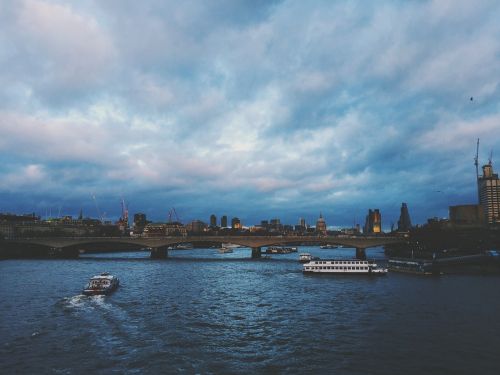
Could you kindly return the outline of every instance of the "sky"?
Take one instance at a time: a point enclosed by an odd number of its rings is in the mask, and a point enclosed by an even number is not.
[[[380,208],[384,229],[397,222],[402,201],[407,203],[413,224],[425,222],[428,217],[447,217],[449,205],[477,203],[474,160],[477,138],[480,138],[479,162],[484,165],[493,151],[493,167],[500,170],[500,3],[496,1],[445,0],[433,1],[189,1],[74,1],[2,0],[0,8],[0,212],[24,213],[34,212],[42,216],[78,215],[81,208],[85,216],[115,219],[121,215],[120,201],[125,198],[131,215],[143,211],[151,220],[164,221],[173,206],[182,221],[208,220],[210,214],[240,217],[244,225],[258,224],[262,219],[281,218],[281,222],[295,224],[301,216],[313,225],[321,212],[329,226],[344,227],[363,222],[369,208]]]

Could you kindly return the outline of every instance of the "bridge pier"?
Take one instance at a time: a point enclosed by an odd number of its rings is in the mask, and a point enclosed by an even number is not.
[[[251,249],[252,251],[252,255],[250,256],[254,259],[262,258],[261,257],[261,247],[252,247]]]
[[[152,247],[151,250],[150,258],[155,259],[167,259],[168,257],[168,248],[166,247]]]
[[[361,248],[357,247],[356,250],[356,259],[361,260],[366,260],[366,253],[365,248]]]

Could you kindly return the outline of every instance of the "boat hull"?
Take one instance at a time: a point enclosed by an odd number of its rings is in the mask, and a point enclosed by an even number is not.
[[[355,275],[376,276],[384,276],[388,273],[386,272],[330,272],[310,271],[303,271],[304,274],[307,274],[312,275],[310,274],[319,275],[339,275],[344,276]]]
[[[103,289],[84,289],[82,292],[83,294],[88,296],[99,295],[108,295],[117,290],[118,284],[114,286],[109,288]]]

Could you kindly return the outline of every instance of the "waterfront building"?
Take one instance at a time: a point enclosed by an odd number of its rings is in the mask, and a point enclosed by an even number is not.
[[[320,213],[320,215],[316,223],[316,232],[320,234],[326,235],[327,233],[327,228],[325,220],[322,216],[322,213]]]
[[[113,236],[119,236],[123,234],[118,225],[108,224],[103,224],[100,220],[87,218],[82,220],[74,219],[70,216],[65,216],[61,218],[56,218],[45,220],[41,220],[39,216],[29,215],[0,214],[0,238],[13,239],[51,237],[80,237]]]
[[[187,236],[187,230],[185,226],[181,223],[177,221],[171,221],[165,224],[164,225],[164,235],[169,236],[183,236],[183,237]]]
[[[260,225],[254,225],[249,228],[249,231],[252,233],[258,233],[263,234],[268,230]]]
[[[281,223],[279,218],[275,218],[270,220],[269,227],[270,230],[276,232],[282,232],[283,230],[283,226]]]
[[[186,225],[186,230],[192,234],[201,234],[205,232],[207,226],[203,221],[199,220],[193,220],[192,222]]]
[[[236,217],[233,217],[231,221],[231,228],[234,229],[241,229],[242,227],[242,225],[240,219]]]
[[[407,232],[411,229],[412,225],[411,226],[411,221],[407,205],[406,203],[402,203],[400,217],[398,221],[398,227],[397,231],[400,232]]]
[[[142,213],[136,213],[135,215],[134,213],[133,224],[133,233],[136,234],[142,234],[147,223],[146,214]]]
[[[226,228],[228,225],[228,220],[226,215],[223,215],[221,218],[221,226],[222,228]]]
[[[477,179],[480,203],[483,207],[485,219],[488,224],[500,223],[500,181],[497,174],[493,172],[492,164],[490,159],[489,163],[483,166],[483,175]]]
[[[162,223],[148,223],[145,227],[143,231],[143,236],[146,237],[161,237],[165,236],[165,228],[166,224]]]
[[[381,233],[381,215],[379,209],[369,209],[368,214],[366,218],[364,229],[364,234],[368,234]]]
[[[449,206],[449,213],[450,223],[454,226],[483,226],[485,222],[485,216],[484,211],[482,205],[459,205],[455,206]]]
[[[215,214],[212,214],[210,217],[210,227],[216,227],[217,225],[217,218]]]

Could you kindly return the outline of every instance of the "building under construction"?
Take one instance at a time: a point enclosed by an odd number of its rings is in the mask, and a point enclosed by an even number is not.
[[[484,213],[485,222],[488,224],[496,224],[500,223],[500,181],[498,177],[498,174],[494,173],[492,163],[492,152],[487,164],[483,165],[482,170],[483,174],[479,177],[478,164],[479,140],[478,138],[475,161],[479,202]]]

